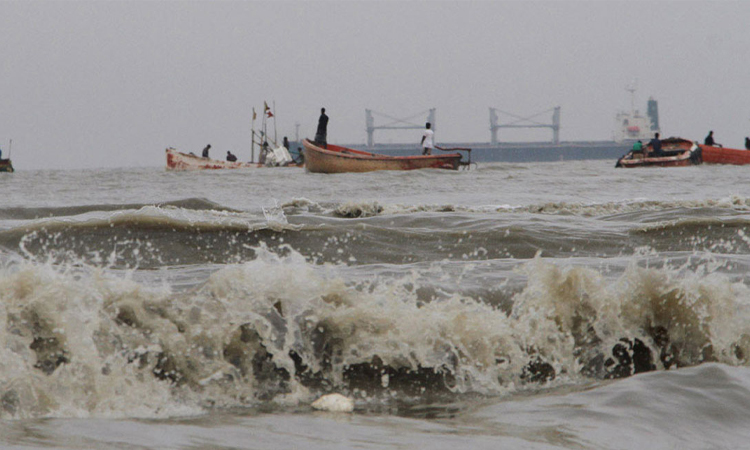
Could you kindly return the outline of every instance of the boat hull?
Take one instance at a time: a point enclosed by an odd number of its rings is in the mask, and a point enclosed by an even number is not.
[[[703,162],[702,157],[702,151],[700,146],[686,139],[678,138],[669,138],[662,141],[663,156],[651,156],[652,149],[650,145],[646,146],[643,152],[631,151],[618,160],[615,167],[628,168],[655,167],[682,167],[700,164]]]
[[[224,169],[231,169],[252,168],[267,167],[263,164],[247,162],[234,162],[210,159],[180,152],[173,148],[166,148],[166,167],[168,170],[181,171],[203,170]],[[302,164],[292,164],[282,167],[302,167]]]
[[[750,164],[750,151],[741,149],[736,149],[713,146],[699,145],[701,149],[703,157],[703,162],[707,164],[719,164],[742,165]]]
[[[10,159],[0,159],[0,172],[14,172],[14,168],[13,167]]]
[[[305,158],[305,166],[307,171],[315,173],[332,173],[365,172],[385,170],[414,170],[431,168],[457,170],[460,165],[462,156],[458,153],[453,153],[442,155],[394,156],[386,156],[329,144],[324,149],[305,139],[303,142]]]

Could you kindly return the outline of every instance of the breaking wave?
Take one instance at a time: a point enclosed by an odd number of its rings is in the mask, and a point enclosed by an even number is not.
[[[600,217],[610,219],[626,219],[641,218],[646,221],[661,217],[675,216],[679,214],[696,215],[723,210],[725,214],[750,212],[750,198],[735,195],[721,199],[681,200],[633,200],[598,203],[549,202],[549,203],[526,205],[478,205],[472,206],[448,204],[420,204],[416,205],[394,204],[381,204],[380,202],[367,200],[351,201],[339,204],[321,204],[305,199],[294,199],[284,203],[281,207],[287,209],[307,210],[313,212],[347,218],[357,218],[381,215],[397,215],[423,213],[489,213],[493,212],[506,213],[526,213],[552,215],[573,215],[589,217]]]
[[[238,211],[221,205],[206,199],[198,198],[190,198],[180,200],[156,203],[154,204],[108,204],[86,205],[51,207],[0,207],[0,220],[31,220],[51,217],[72,216],[94,212],[105,211],[135,210],[151,206],[162,208],[166,208],[170,207],[191,210],[197,210],[231,211],[236,212]]]
[[[235,211],[196,198],[159,206],[149,205],[134,209],[81,207],[81,214],[5,221],[6,229],[0,231],[0,247],[37,261],[67,262],[80,261],[93,265],[120,268],[156,268],[175,265],[217,263],[240,263],[256,257],[255,248],[262,244],[281,252],[287,246],[317,263],[346,262],[350,264],[393,263],[445,260],[531,259],[539,252],[548,257],[615,257],[635,254],[645,247],[660,253],[683,253],[706,252],[725,254],[741,254],[750,251],[750,217],[743,209],[746,203],[740,199],[722,205],[723,210],[709,207],[712,202],[698,202],[688,210],[689,201],[675,204],[654,204],[651,210],[641,203],[635,206],[610,204],[597,207],[599,216],[593,217],[572,205],[556,204],[554,209],[564,215],[538,214],[538,207],[498,210],[494,207],[415,206],[383,205],[376,202],[351,202],[324,206],[303,198],[249,212]],[[62,208],[56,214],[70,211]]]
[[[552,263],[539,257],[517,267],[525,282],[508,303],[494,304],[480,290],[442,290],[439,284],[454,276],[439,265],[359,278],[345,265],[317,265],[292,249],[282,255],[260,247],[254,260],[222,267],[193,289],[178,290],[166,283],[133,278],[133,272],[106,271],[85,265],[55,266],[10,258],[0,269],[0,417],[159,417],[199,413],[208,409],[241,407],[261,404],[284,405],[308,404],[319,393],[338,391],[353,396],[358,403],[387,400],[392,392],[411,399],[472,394],[496,396],[525,390],[622,377],[642,372],[692,366],[713,361],[735,366],[747,364],[750,353],[750,289],[708,269],[671,268],[647,269],[632,263],[617,277],[590,268]]]

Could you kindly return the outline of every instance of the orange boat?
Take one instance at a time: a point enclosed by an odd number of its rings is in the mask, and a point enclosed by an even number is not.
[[[686,139],[673,137],[662,140],[662,150],[663,154],[660,156],[650,156],[653,149],[650,143],[644,147],[644,151],[631,151],[618,160],[615,167],[633,168],[638,167],[679,167],[700,164],[703,162],[702,155],[702,146],[696,143]]]
[[[259,168],[260,167],[302,167],[304,164],[291,163],[280,165],[271,165],[263,163],[247,162],[232,162],[201,157],[193,154],[182,153],[171,147],[166,149],[166,168],[169,170],[183,171],[192,170],[217,169]]]
[[[329,144],[324,148],[317,145],[305,138],[303,142],[305,158],[305,167],[309,172],[320,173],[331,173],[364,172],[383,170],[411,170],[433,168],[456,170],[463,165],[469,166],[470,161],[463,162],[461,153],[452,153],[440,155],[390,156],[372,153]],[[470,149],[444,149],[447,150],[457,150],[470,152]]]
[[[711,146],[699,144],[701,149],[703,162],[707,164],[720,164],[743,165],[750,164],[750,150],[726,148],[719,146]]]

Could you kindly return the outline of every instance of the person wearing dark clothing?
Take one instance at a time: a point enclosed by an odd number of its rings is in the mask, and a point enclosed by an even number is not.
[[[750,150],[750,137],[746,137],[745,140],[745,148],[748,150]]]
[[[713,136],[713,131],[710,131],[708,135],[706,137],[704,141],[704,145],[710,146],[714,146],[715,144],[715,142]]]
[[[662,145],[661,141],[659,138],[659,133],[655,133],[654,137],[649,143],[652,149],[651,156],[656,157],[658,157],[663,156]]]
[[[259,163],[264,165],[266,163],[267,157],[267,156],[270,151],[269,145],[267,141],[264,141],[261,147],[261,150],[259,156]]]
[[[303,164],[304,162],[304,155],[303,151],[301,147],[298,147],[297,151],[298,153],[298,159],[295,161],[299,164]]]
[[[284,136],[282,145],[287,149],[287,152],[289,149],[289,145],[290,145],[288,140],[286,136]]]
[[[203,149],[202,153],[202,157],[207,158],[209,158],[209,151],[211,147],[211,145],[209,144]]]
[[[320,145],[324,148],[327,148],[327,126],[329,118],[325,113],[325,108],[321,108],[321,114],[319,118],[318,126],[315,137],[315,143]]]
[[[237,161],[237,157],[229,151],[227,151],[227,153],[226,160],[230,162],[235,162]]]

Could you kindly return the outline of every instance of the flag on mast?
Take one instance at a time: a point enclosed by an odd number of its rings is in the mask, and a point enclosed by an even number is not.
[[[255,110],[253,106],[252,111],[252,120],[255,121],[257,117],[256,111]]]
[[[266,104],[268,103],[264,101],[265,113],[267,118],[270,118],[274,116],[272,112],[271,113],[271,108]]]

